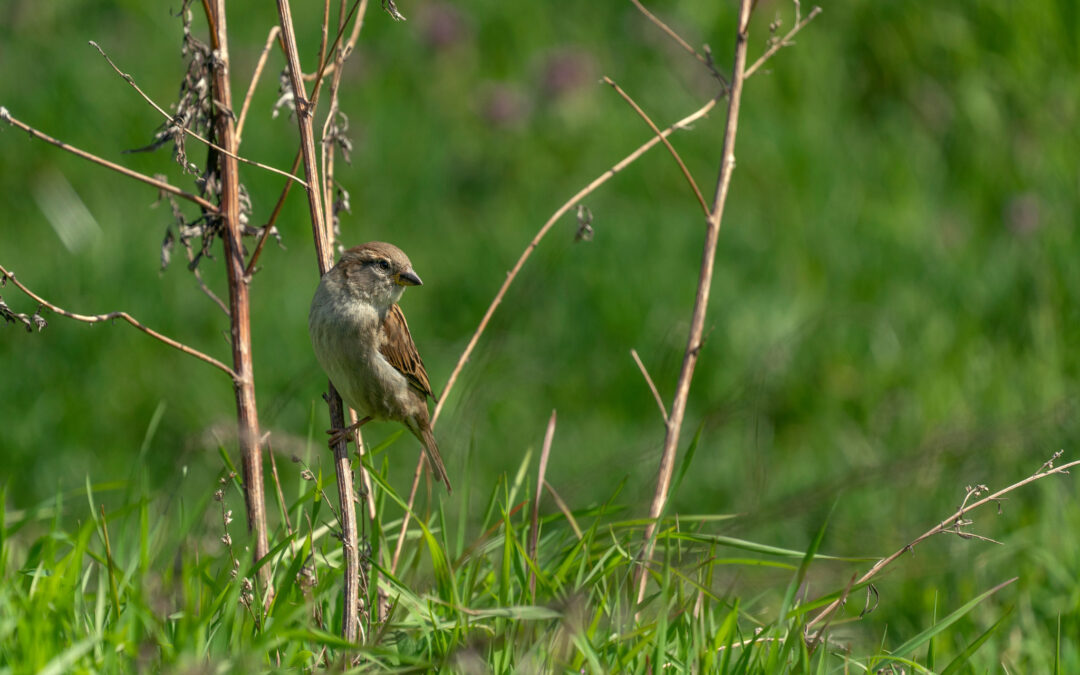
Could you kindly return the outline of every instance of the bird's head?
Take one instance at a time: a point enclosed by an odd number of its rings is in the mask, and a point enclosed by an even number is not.
[[[365,298],[383,312],[400,300],[406,286],[422,286],[421,278],[416,274],[408,257],[402,250],[391,244],[383,242],[369,242],[346,250],[336,268],[341,274],[343,282],[355,296]]]

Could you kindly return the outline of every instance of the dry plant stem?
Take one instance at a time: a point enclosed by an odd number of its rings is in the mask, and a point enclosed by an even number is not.
[[[283,44],[289,65],[289,71],[295,102],[306,181],[306,189],[320,275],[325,274],[333,264],[333,254],[329,241],[322,203],[312,121],[313,103],[307,100],[297,48],[289,0],[277,0]],[[348,642],[356,642],[359,634],[359,583],[360,570],[352,469],[346,441],[342,440],[335,445],[333,450],[338,486],[340,510],[339,517],[343,540],[344,579],[342,636]],[[344,428],[344,411],[340,397],[329,381],[327,398],[332,428]]]
[[[709,295],[714,268],[715,254],[725,204],[735,164],[735,144],[740,103],[745,76],[749,22],[754,0],[741,0],[727,115],[723,143],[721,164],[712,207],[709,211],[698,284],[687,345],[669,417],[653,501],[650,508],[649,523],[645,529],[641,566],[638,571],[638,603],[644,599],[648,576],[647,571],[655,546],[654,533],[666,504],[691,382],[701,347]]]
[[[228,279],[231,333],[234,367],[237,375],[234,386],[248,528],[254,535],[253,557],[256,562],[268,553],[267,523],[259,426],[254,385],[250,317],[250,302],[248,286],[244,281],[244,265],[239,212],[239,164],[233,151],[236,147],[235,124],[232,108],[225,0],[215,0],[213,11],[206,16],[212,25],[211,42],[221,65],[213,70],[214,99],[220,103],[215,122],[217,139],[231,152],[219,155],[221,182],[221,209],[224,227],[222,237],[225,251],[224,260]],[[273,597],[271,566],[264,564],[258,572],[266,603]]]
[[[886,558],[880,560],[856,581],[854,585],[860,585],[869,581],[886,567],[919,544],[932,536],[949,531],[969,512],[987,504],[999,502],[1003,496],[1028,484],[1056,474],[1069,474],[1069,469],[1080,465],[1079,459],[1054,468],[1043,468],[1024,479],[963,507],[947,518]],[[827,618],[841,606],[843,598],[839,598],[824,608],[806,624],[807,629]]]
[[[682,47],[700,61],[704,65],[711,67],[710,63],[707,58],[702,55],[673,30],[647,9],[643,5],[639,0],[631,0],[638,10],[660,29],[668,35]]]
[[[665,425],[668,423],[668,414],[664,403],[654,382],[647,371],[644,365],[635,349],[631,349],[630,352],[632,356],[648,385],[652,393],[662,415]]]
[[[661,131],[649,117],[625,91],[606,75],[602,80],[614,89],[635,111],[647,124],[660,139],[668,150],[675,160],[695,195],[705,215],[709,216],[709,208],[701,192],[685,164],[677,152]]]
[[[255,161],[244,158],[216,144],[185,127],[178,127],[186,134],[219,152],[227,155],[234,159],[286,177],[303,184],[303,181],[297,177],[281,170]],[[96,42],[89,40],[89,44],[95,47],[119,76],[135,89],[139,95],[166,119],[172,121],[173,117],[156,103],[138,87],[132,76],[121,71],[111,59]]]
[[[749,78],[777,52],[782,48],[793,45],[790,40],[822,11],[820,7],[815,6],[806,17],[796,23],[790,31],[772,45],[750,66],[746,69],[745,78]],[[797,2],[795,7],[798,8]]]
[[[254,272],[255,266],[280,214],[293,183],[287,181],[277,201],[270,217],[264,226],[262,233],[252,254],[249,262],[245,270],[245,277],[249,282]],[[291,171],[295,171],[299,167],[302,156],[302,151],[298,150],[293,162]]]
[[[545,480],[543,485],[555,502],[557,506],[566,518],[579,541],[583,539],[583,532],[574,517],[569,507],[566,503],[550,484]]]
[[[542,493],[556,422],[556,411],[553,410],[547,426],[540,456],[536,489],[532,506],[529,548],[529,555],[535,565],[537,562],[537,552],[539,529],[539,510]],[[535,598],[536,579],[534,570],[530,570],[530,594]]]
[[[15,273],[9,271],[0,264],[0,285],[9,280],[25,294],[40,305],[61,316],[85,323],[100,323],[117,319],[125,321],[137,329],[173,348],[207,363],[225,372],[232,380],[237,381],[238,374],[222,362],[158,332],[146,326],[125,312],[119,311],[105,314],[85,315],[68,311],[45,300],[16,279]]]
[[[242,134],[253,95],[265,66],[269,53],[280,33],[280,27],[276,25],[270,29],[266,42],[254,69],[242,106],[238,119],[236,134],[238,147],[242,140]],[[296,170],[296,166],[288,173],[292,174]]]
[[[198,267],[192,267],[191,270],[199,285],[201,290],[222,310],[226,317],[230,317],[230,312],[228,307],[209,287],[205,282]],[[186,254],[190,264],[194,262],[194,255],[190,246],[184,246]]]
[[[411,519],[416,496],[423,471],[424,463],[423,457],[421,457],[416,466],[410,490],[410,495],[399,532],[391,562],[390,570],[392,574],[396,573],[397,568],[403,549],[408,526]]]
[[[500,305],[506,293],[537,246],[559,219],[578,204],[583,199],[616,175],[650,149],[661,142],[662,139],[704,117],[714,108],[719,98],[713,98],[696,111],[663,130],[660,135],[655,135],[578,192],[554,212],[528,244],[500,287],[458,360],[439,399],[432,416],[432,426],[436,423],[454,385],[496,310]],[[418,486],[423,463],[421,459],[417,466],[404,517],[399,533],[390,572],[395,572],[407,532]]]
[[[0,121],[6,122],[27,132],[32,136],[89,161],[100,165],[116,172],[152,186],[158,189],[197,204],[211,213],[219,213],[218,207],[205,199],[196,195],[182,190],[166,182],[129,169],[70,145],[41,132],[12,116],[5,107],[0,106]]]
[[[356,427],[356,438],[357,454],[360,459],[360,475],[361,487],[364,493],[366,505],[368,509],[369,518],[374,521],[377,516],[373,491],[373,486],[370,478],[362,463],[362,458],[366,453],[366,449],[363,440],[360,427]],[[356,425],[358,421],[358,416],[355,410],[349,409],[349,417],[350,425]]]

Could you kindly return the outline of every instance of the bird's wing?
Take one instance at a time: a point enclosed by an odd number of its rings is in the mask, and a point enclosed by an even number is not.
[[[398,305],[394,304],[389,309],[382,324],[382,331],[379,350],[388,363],[404,375],[411,386],[423,395],[437,399],[432,391],[429,379],[410,332],[403,313]]]

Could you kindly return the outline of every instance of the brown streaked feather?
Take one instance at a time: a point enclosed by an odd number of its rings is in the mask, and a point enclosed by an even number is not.
[[[388,363],[404,375],[411,386],[425,397],[429,396],[437,400],[432,390],[426,370],[413,340],[403,313],[398,305],[394,304],[390,308],[382,324],[382,338],[379,345],[379,351]]]

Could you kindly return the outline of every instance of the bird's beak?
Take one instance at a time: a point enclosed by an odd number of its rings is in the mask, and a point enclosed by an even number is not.
[[[395,283],[401,286],[419,286],[423,284],[423,282],[417,274],[410,269],[399,273],[395,278]]]

